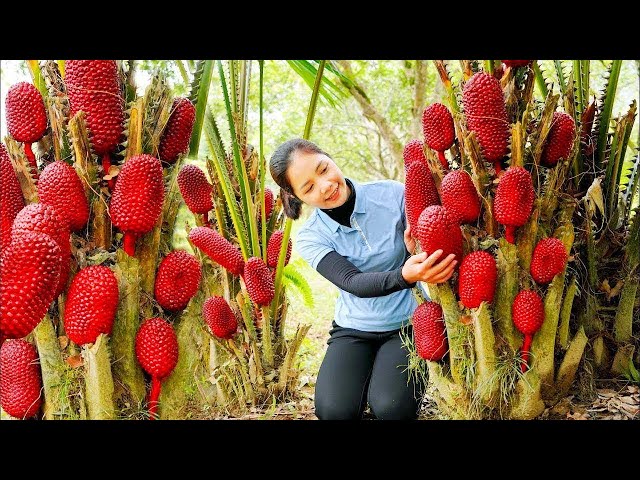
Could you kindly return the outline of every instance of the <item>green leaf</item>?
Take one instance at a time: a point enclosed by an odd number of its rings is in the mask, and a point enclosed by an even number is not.
[[[283,284],[288,291],[293,286],[301,296],[306,307],[310,309],[314,309],[314,298],[312,290],[306,279],[298,269],[294,263],[291,263],[284,267],[283,276]]]
[[[207,104],[208,95],[213,69],[213,60],[201,60],[196,67],[190,93],[189,98],[196,108],[196,118],[193,129],[189,149],[189,156],[193,157],[197,157],[201,136]]]
[[[620,75],[622,60],[613,60],[609,70],[609,75],[604,92],[598,120],[598,135],[595,168],[600,169],[604,163],[607,146],[607,137],[609,130],[612,111],[616,93],[618,81]]]
[[[326,100],[329,105],[335,107],[340,103],[348,96],[345,90],[337,85],[325,76],[323,75],[319,90],[320,95]],[[305,82],[309,87],[313,89],[317,74],[320,62],[318,62],[318,66],[309,61],[303,60],[288,60],[287,62],[290,66]],[[344,81],[350,84],[351,80],[338,71],[332,64],[327,69]]]

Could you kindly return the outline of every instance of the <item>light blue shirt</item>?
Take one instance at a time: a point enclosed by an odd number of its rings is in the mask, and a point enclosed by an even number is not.
[[[354,210],[350,218],[352,227],[347,227],[335,221],[320,209],[316,208],[298,232],[294,246],[305,261],[315,269],[323,257],[333,250],[345,257],[363,272],[374,272],[391,271],[403,265],[406,253],[403,234],[406,227],[404,184],[394,180],[386,180],[358,183],[350,179],[353,183],[356,194]],[[384,296],[367,298],[361,298],[340,289],[335,308],[335,321],[339,326],[373,332],[395,330],[408,323],[417,305],[411,289],[407,288]]]

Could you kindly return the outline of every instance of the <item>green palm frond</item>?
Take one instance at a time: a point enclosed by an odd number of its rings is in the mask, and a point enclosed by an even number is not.
[[[554,65],[561,93],[565,91],[567,86],[567,76],[565,70],[565,65],[559,60],[554,60]]]
[[[332,107],[336,107],[340,103],[348,96],[347,92],[327,77],[323,76],[320,86],[319,93]],[[318,69],[318,65],[317,61],[298,60],[288,60],[287,62],[292,69],[301,77],[310,88],[314,87]],[[348,84],[352,83],[351,80],[338,71],[334,66],[329,67],[327,63],[327,69],[337,76],[339,80]]]
[[[550,76],[543,70],[538,62],[534,61],[532,65],[533,69],[535,75],[536,83],[541,93],[543,98],[546,98],[549,90],[550,90],[552,82],[549,78]]]
[[[627,219],[632,207],[632,203],[638,190],[639,179],[640,175],[640,152],[637,148],[635,159],[627,161],[623,167],[623,172],[620,184],[620,188],[624,188],[623,197],[624,210],[623,215]]]
[[[596,161],[595,168],[600,169],[604,164],[609,130],[614,101],[616,93],[618,81],[620,75],[622,60],[613,60],[607,72],[607,80],[599,104],[600,107],[596,122],[598,134],[597,144]]]
[[[193,129],[189,149],[189,156],[193,157],[197,156],[204,121],[208,95],[213,69],[213,60],[202,60],[196,65],[190,91],[188,98],[193,103],[196,108],[196,118]]]
[[[306,307],[310,309],[314,309],[314,298],[312,290],[308,282],[304,276],[299,270],[299,266],[296,262],[292,262],[285,267],[283,271],[283,284],[287,292],[290,289],[297,291],[300,295]]]
[[[612,138],[610,152],[605,175],[604,187],[606,188],[605,193],[610,213],[617,204],[619,195],[621,175],[629,138],[636,116],[637,106],[635,100],[631,104],[629,111],[618,119],[615,126],[614,134]]]

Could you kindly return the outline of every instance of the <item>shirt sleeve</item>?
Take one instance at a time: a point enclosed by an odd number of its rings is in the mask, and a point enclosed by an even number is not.
[[[305,229],[301,229],[296,238],[295,247],[300,255],[313,269],[317,269],[318,264],[322,258],[330,252],[335,251],[334,246],[326,239],[321,235],[316,232]]]
[[[352,294],[358,297],[364,298],[384,296],[401,290],[414,287],[415,283],[410,284],[406,282],[401,273],[402,267],[386,272],[362,272],[348,260],[337,252],[333,251],[325,255],[319,262],[316,270],[339,288]]]

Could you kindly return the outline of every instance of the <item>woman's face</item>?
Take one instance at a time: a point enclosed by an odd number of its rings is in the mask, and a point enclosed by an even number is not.
[[[287,177],[295,195],[305,204],[322,209],[329,209],[338,207],[344,204],[349,197],[350,193],[344,177],[337,165],[326,155],[313,152],[296,151],[293,155],[292,160],[287,170]]]

